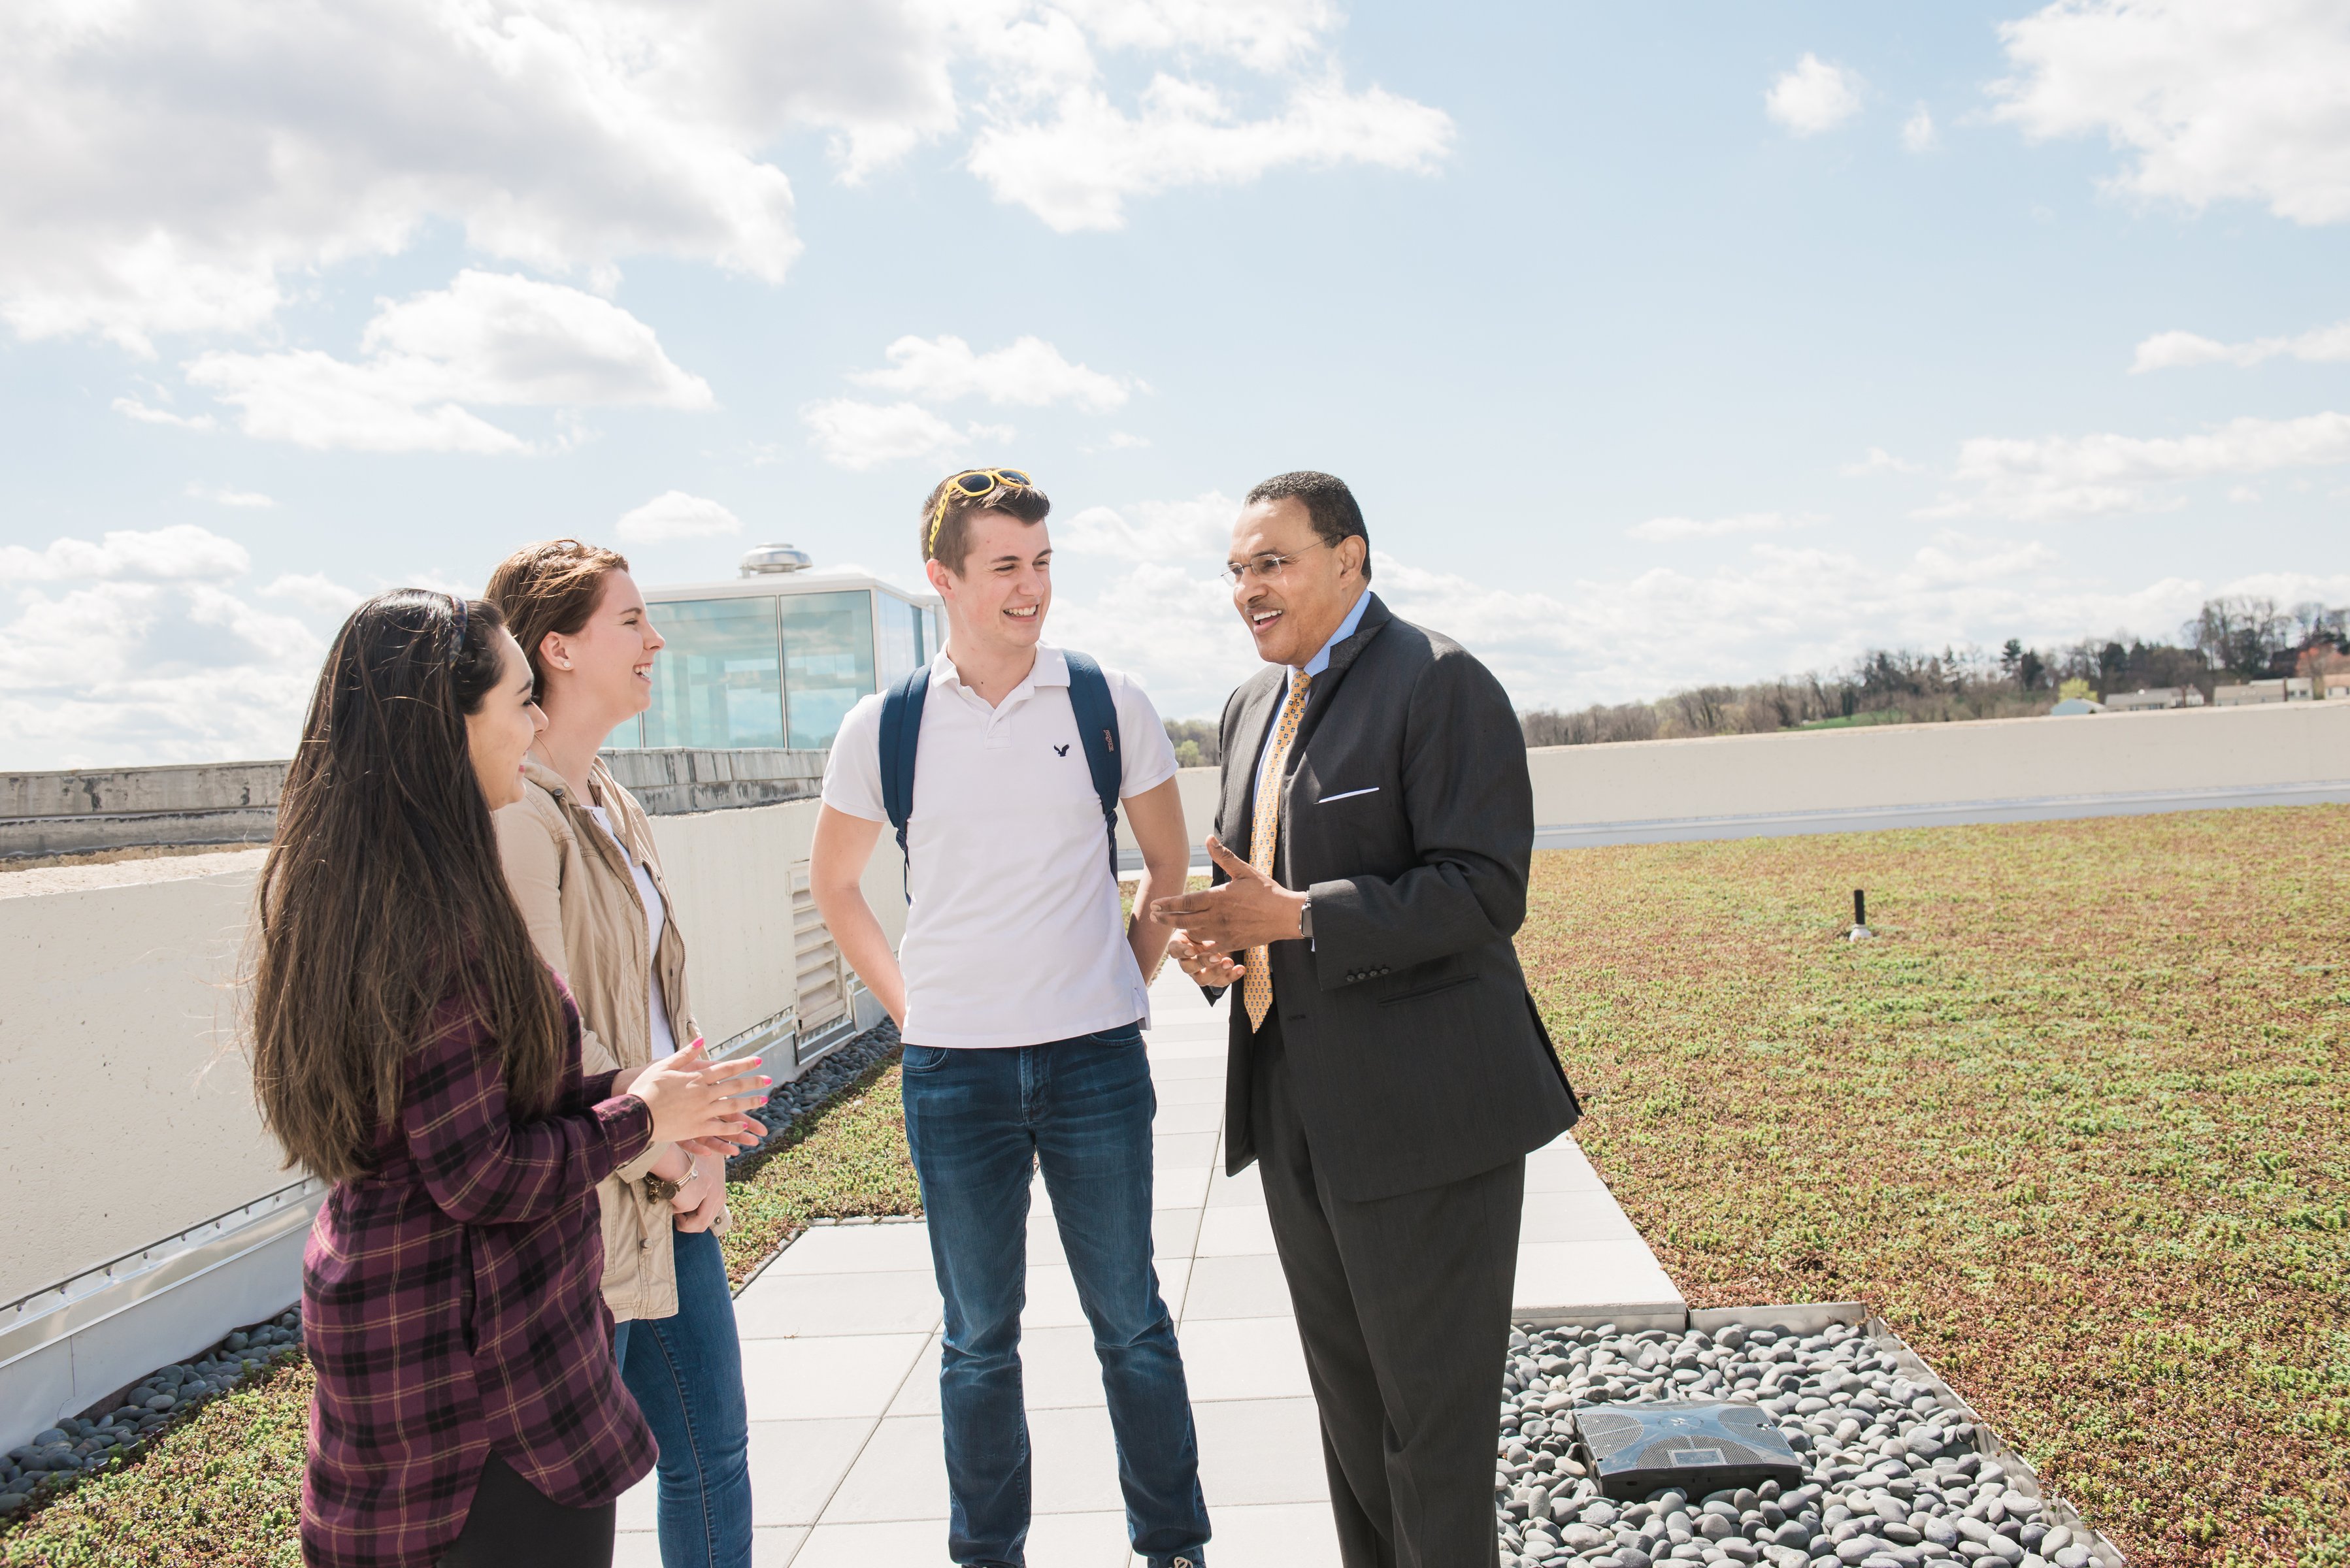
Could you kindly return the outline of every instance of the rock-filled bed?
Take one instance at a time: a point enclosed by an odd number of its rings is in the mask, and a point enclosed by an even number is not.
[[[2041,1498],[2035,1479],[1995,1444],[1913,1355],[1856,1324],[1835,1323],[1812,1331],[1735,1324],[1714,1330],[1619,1332],[1613,1326],[1518,1329],[1513,1333],[1497,1451],[1496,1501],[1503,1568],[1642,1568],[1670,1562],[1793,1568],[2085,1568],[2093,1562],[2116,1568],[2120,1558],[2063,1508]],[[1608,1499],[1578,1455],[1574,1413],[1584,1407],[1669,1401],[1750,1403],[1773,1417],[1801,1465],[1801,1482],[1704,1491],[1696,1486]]]

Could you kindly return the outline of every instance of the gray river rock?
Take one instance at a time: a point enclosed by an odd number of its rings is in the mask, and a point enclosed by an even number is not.
[[[1700,1331],[1623,1333],[1601,1327],[1513,1331],[1496,1452],[1496,1507],[1503,1568],[1651,1568],[1679,1563],[1787,1568],[2086,1568],[2092,1555],[2072,1532],[2043,1519],[2041,1501],[2012,1486],[2002,1466],[1974,1449],[1975,1433],[1961,1414],[1908,1378],[1857,1328],[1838,1324],[1814,1335],[1733,1326],[1714,1336]],[[1773,1417],[1804,1465],[1804,1484],[1783,1490],[1776,1482],[1693,1498],[1670,1490],[1636,1500],[1607,1500],[1572,1454],[1572,1410],[1595,1403],[1721,1399],[1756,1405]]]

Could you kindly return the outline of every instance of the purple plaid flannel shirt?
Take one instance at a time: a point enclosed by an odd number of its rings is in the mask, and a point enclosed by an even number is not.
[[[437,1009],[428,1038],[408,1057],[400,1122],[380,1136],[374,1175],[334,1185],[314,1225],[304,1259],[304,1339],[317,1375],[300,1530],[306,1562],[315,1568],[422,1568],[443,1555],[463,1530],[481,1469],[493,1450],[554,1502],[581,1508],[610,1503],[653,1466],[655,1443],[614,1362],[614,1323],[601,1297],[602,1246],[597,1182],[650,1143],[651,1113],[640,1098],[608,1096],[612,1075],[581,1076],[577,1012],[564,995],[571,1056],[564,1096],[553,1115],[530,1122],[510,1116],[498,1046],[468,997],[452,997]]]

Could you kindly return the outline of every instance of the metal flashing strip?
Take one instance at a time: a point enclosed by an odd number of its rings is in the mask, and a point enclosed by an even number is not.
[[[771,1048],[791,1040],[796,1030],[796,1008],[787,1008],[719,1043],[706,1052],[710,1060],[723,1060],[754,1050],[764,1055]]]
[[[2187,811],[2350,802],[2350,779],[2289,784],[2106,794],[2031,796],[1892,805],[1838,807],[1796,812],[1548,825],[1536,828],[1534,848],[1546,850],[1620,845],[1797,836],[1983,823],[2058,820]]]
[[[179,1285],[232,1262],[310,1224],[327,1188],[313,1177],[0,1308],[0,1368],[151,1301]]]
[[[728,1038],[708,1052],[711,1060],[723,1060],[750,1052],[789,1054],[795,1069],[805,1069],[872,1026],[872,1021],[861,1018],[859,1004],[870,996],[862,984],[852,980],[848,991],[848,1010],[842,1017],[805,1034],[800,1032],[796,1008],[788,1008]]]

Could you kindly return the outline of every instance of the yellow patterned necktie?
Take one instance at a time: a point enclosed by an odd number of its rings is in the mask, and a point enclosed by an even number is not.
[[[1270,877],[1274,867],[1282,782],[1287,756],[1300,722],[1311,677],[1302,671],[1293,674],[1289,693],[1268,746],[1254,802],[1249,863]],[[1245,950],[1243,997],[1253,1033],[1259,1029],[1271,1008],[1273,992],[1268,946],[1256,946]]]

